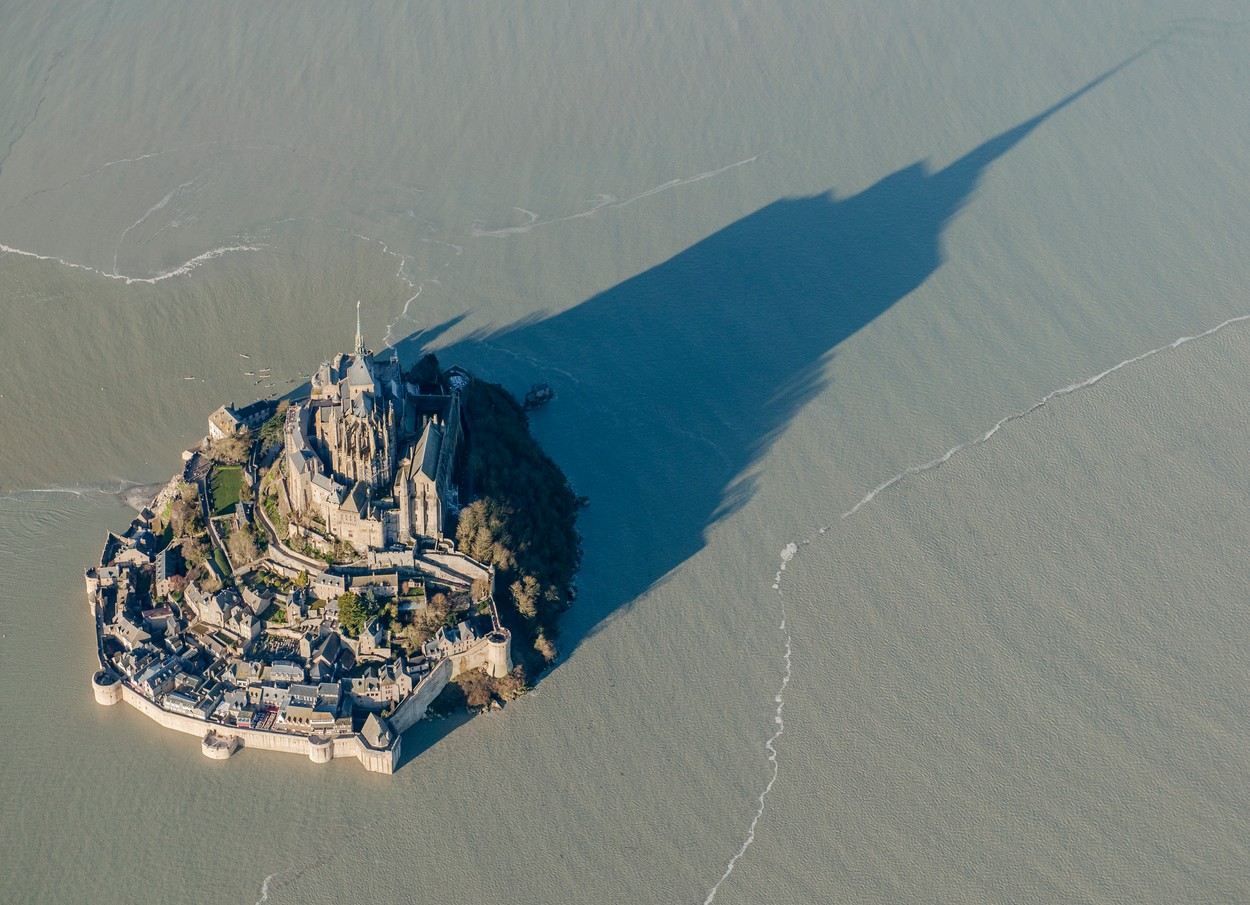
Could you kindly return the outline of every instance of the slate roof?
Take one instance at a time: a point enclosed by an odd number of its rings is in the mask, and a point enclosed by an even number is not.
[[[432,480],[436,479],[438,457],[442,440],[442,432],[432,420],[426,426],[413,452],[413,467],[414,473],[423,473]]]
[[[369,499],[369,493],[368,489],[364,483],[358,481],[343,501],[341,505],[341,509],[359,514],[363,514],[367,512]]]
[[[357,355],[347,370],[346,379],[348,386],[355,387],[374,386],[375,382],[365,356]]]
[[[376,748],[386,747],[390,741],[390,731],[385,722],[375,713],[370,713],[362,729],[362,734],[369,745]]]

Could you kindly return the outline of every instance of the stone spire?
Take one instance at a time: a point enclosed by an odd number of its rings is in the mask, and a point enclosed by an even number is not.
[[[357,320],[355,344],[355,354],[362,357],[365,353],[365,349],[361,330],[360,311],[361,301],[357,300]]]

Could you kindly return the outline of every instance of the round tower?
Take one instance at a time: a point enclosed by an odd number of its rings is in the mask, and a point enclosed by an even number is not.
[[[220,735],[214,730],[210,730],[202,739],[201,749],[203,755],[211,759],[224,760],[229,759],[241,746],[241,740],[236,736]]]
[[[502,678],[510,673],[513,666],[510,654],[510,633],[508,629],[500,627],[490,633],[487,637],[486,661],[484,665],[486,672],[493,677]]]
[[[95,699],[98,704],[109,706],[119,703],[122,699],[122,686],[117,676],[111,671],[107,669],[100,669],[92,676],[92,687]]]
[[[333,747],[333,741],[330,737],[318,735],[311,735],[309,738],[309,756],[311,761],[315,763],[326,763],[333,759],[334,752]]]

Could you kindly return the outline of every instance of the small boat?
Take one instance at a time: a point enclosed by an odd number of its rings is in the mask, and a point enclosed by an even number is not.
[[[250,372],[244,372],[245,376],[256,376],[255,373],[256,372],[252,372],[248,371]]]
[[[189,380],[189,381],[198,379],[194,376],[184,376],[183,380]]]
[[[250,359],[250,355],[241,352],[240,351],[239,356],[246,359]]]

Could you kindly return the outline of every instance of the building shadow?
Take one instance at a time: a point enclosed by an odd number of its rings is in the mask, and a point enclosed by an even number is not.
[[[1100,76],[1041,113],[996,136],[938,172],[919,161],[884,178],[859,194],[839,199],[832,193],[776,201],[708,237],[664,262],[562,313],[476,334],[438,352],[444,363],[463,363],[489,377],[488,365],[499,352],[542,364],[532,379],[548,381],[557,390],[557,403],[533,416],[560,437],[559,460],[591,503],[581,518],[590,538],[583,573],[606,577],[602,587],[582,586],[582,596],[565,618],[559,644],[565,658],[589,635],[703,547],[708,528],[743,505],[754,491],[753,466],[806,403],[826,387],[825,365],[841,343],[924,283],[943,263],[942,231],[970,200],[985,170],[1048,119],[1132,62],[1135,56]],[[414,335],[399,344],[402,357],[411,362],[427,344],[428,336]],[[414,749],[423,748],[445,733],[437,730]]]

